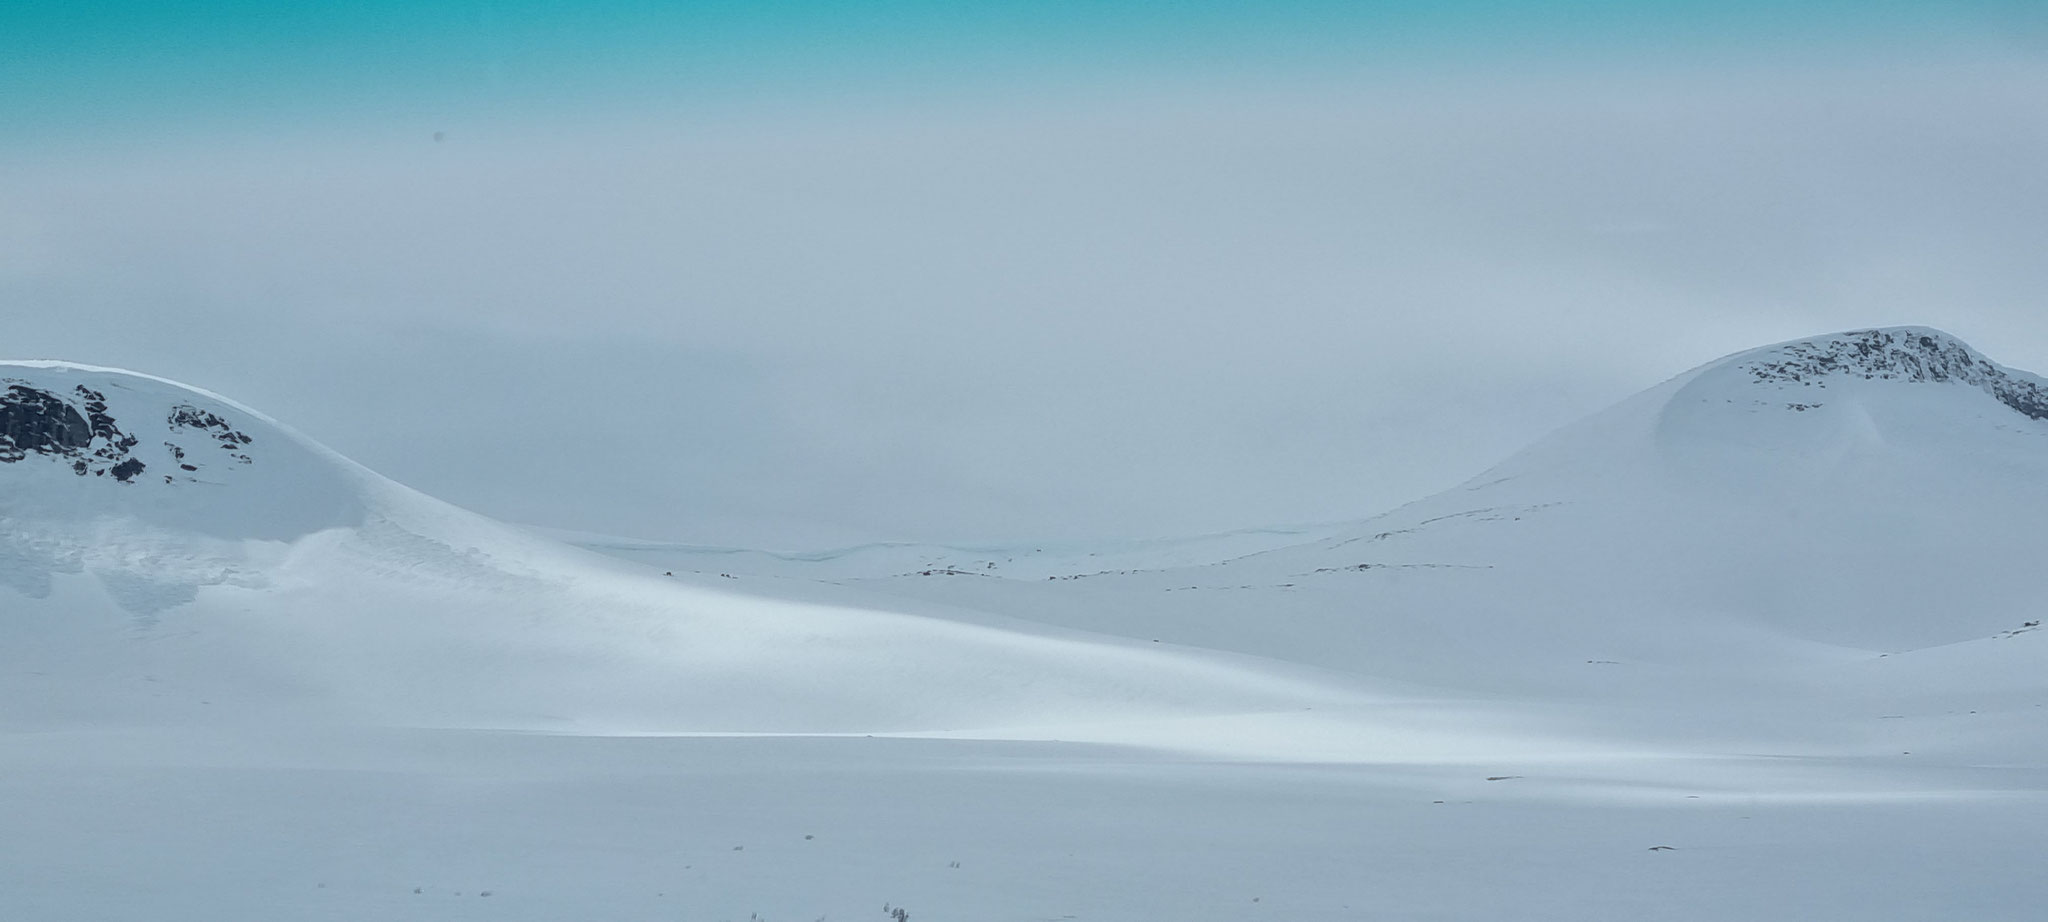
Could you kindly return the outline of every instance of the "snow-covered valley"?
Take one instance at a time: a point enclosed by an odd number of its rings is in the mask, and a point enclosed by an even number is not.
[[[1928,328],[1823,335],[1705,364],[1553,435],[1457,488],[1375,517],[1175,540],[778,553],[538,531],[484,519],[392,483],[231,400],[144,375],[57,363],[0,363],[0,816],[0,919],[427,919],[922,919],[2034,918],[2048,891],[2030,871],[2048,812],[2048,603],[2035,568],[2048,515],[2048,385]]]

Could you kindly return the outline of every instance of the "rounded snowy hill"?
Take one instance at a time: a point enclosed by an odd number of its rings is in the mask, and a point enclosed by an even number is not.
[[[116,513],[221,538],[292,538],[323,528],[361,521],[360,472],[329,452],[279,428],[273,421],[216,395],[155,378],[111,369],[51,362],[0,363],[0,464],[7,464],[0,510],[17,518],[78,520]]]
[[[951,618],[899,613],[854,589],[775,594],[728,579],[675,578],[552,542],[457,509],[387,481],[242,405],[196,389],[130,372],[51,362],[0,363],[0,702],[0,722],[33,724],[185,717],[249,708],[407,724],[655,731],[839,732],[944,731],[1290,710],[1333,694],[1283,665],[1150,646],[966,613]]]
[[[1993,362],[1953,336],[1924,327],[1851,331],[1764,347],[1711,362],[1548,438],[1463,486],[1375,521],[1370,532],[1330,541],[1326,549],[1417,559],[1425,557],[1548,572],[1557,590],[1706,615],[1819,643],[1891,652],[1985,637],[2032,618],[2040,595],[2028,577],[2048,520],[2048,381]]]
[[[1647,738],[1675,720],[1806,740],[1857,732],[1873,707],[1900,713],[1969,695],[1976,711],[2048,693],[2036,564],[2048,508],[2048,385],[1930,328],[1891,328],[1815,337],[1749,351],[1703,365],[1555,434],[1464,485],[1361,523],[1085,548],[878,549],[812,558],[632,546],[633,561],[608,558],[472,515],[391,483],[233,402],[144,375],[48,363],[0,365],[7,401],[0,415],[0,631],[0,719],[33,724],[265,707],[390,723],[654,732],[940,732],[1170,744],[1319,758],[1446,758],[1529,731],[1546,739]],[[1610,719],[1573,704],[1569,720],[1521,716],[1473,736],[1473,716],[1541,701],[1599,702],[1628,712]],[[1422,700],[1475,701],[1457,715]]]
[[[2038,625],[2048,614],[2038,576],[2039,551],[2048,535],[2048,381],[1995,363],[1953,336],[1923,327],[1851,331],[1762,347],[1705,364],[1552,435],[1458,488],[1295,543],[1188,564],[1134,560],[1019,581],[974,575],[877,573],[867,584],[910,596],[1122,635],[1245,653],[1475,693],[1626,701],[1723,702],[1736,690],[1759,701],[1801,700],[1818,684],[1944,694],[1966,688],[2048,689]]]

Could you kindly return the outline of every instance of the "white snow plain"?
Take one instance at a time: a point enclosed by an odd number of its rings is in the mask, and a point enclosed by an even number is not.
[[[2037,563],[2048,513],[2048,425],[2023,398],[2044,386],[1937,331],[1899,327],[1781,344],[1715,361],[1566,429],[1460,487],[1369,520],[1101,546],[879,547],[791,555],[555,534],[494,523],[395,485],[227,399],[143,375],[60,363],[0,363],[0,386],[100,395],[147,470],[122,483],[37,453],[0,466],[0,905],[1,919],[888,919],[899,908],[915,920],[2038,918],[2048,892],[2034,868],[2048,825],[2048,661]],[[176,424],[180,406],[213,415],[249,438],[223,449]]]

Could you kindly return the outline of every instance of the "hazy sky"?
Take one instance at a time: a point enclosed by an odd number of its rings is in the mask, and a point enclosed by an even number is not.
[[[492,516],[570,528],[712,543],[805,546],[861,540],[1160,535],[1363,516],[1464,480],[1541,434],[1721,353],[1852,326],[1918,322],[1947,328],[2004,362],[2048,372],[2048,19],[2038,3],[1515,3],[434,3],[68,3],[0,8],[0,354],[125,366],[206,386],[261,408],[395,479]]]

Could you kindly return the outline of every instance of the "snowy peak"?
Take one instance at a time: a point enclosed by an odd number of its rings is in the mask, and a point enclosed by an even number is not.
[[[1735,366],[1758,383],[1827,387],[1830,381],[1852,379],[1910,382],[1960,382],[1980,389],[2010,408],[2034,420],[2048,419],[2048,381],[1998,365],[1950,334],[1924,327],[1902,327],[1848,332],[1784,344],[1741,356]]]
[[[67,465],[76,476],[110,477],[118,483],[132,483],[153,467],[143,456],[149,453],[138,436],[127,431],[112,413],[105,393],[83,384],[74,384],[68,393],[39,387],[20,377],[0,377],[6,389],[0,393],[0,463],[20,463],[34,456]],[[194,451],[201,446],[226,449],[225,462],[245,465],[255,463],[248,451],[254,437],[235,428],[215,412],[179,401],[168,408],[163,424],[171,436],[162,442],[163,455],[155,466],[166,483],[196,480],[203,469],[223,460],[220,454]]]
[[[1712,483],[1754,501],[1784,502],[1783,490],[1809,494],[1823,484],[1859,483],[1866,490],[1973,490],[1990,483],[2029,483],[2048,477],[2048,380],[1997,364],[1951,335],[1921,326],[1853,331],[1805,339],[1735,354],[1683,376],[1601,416],[1617,432],[1648,411],[1661,466],[1695,483]],[[1594,446],[1579,438],[1576,450],[1582,455]],[[1606,439],[1613,451],[1628,440]]]
[[[0,515],[12,520],[11,531],[20,533],[29,521],[82,524],[112,518],[137,519],[159,527],[226,538],[287,538],[360,519],[364,473],[345,460],[247,408],[195,388],[132,372],[57,362],[0,362]]]

